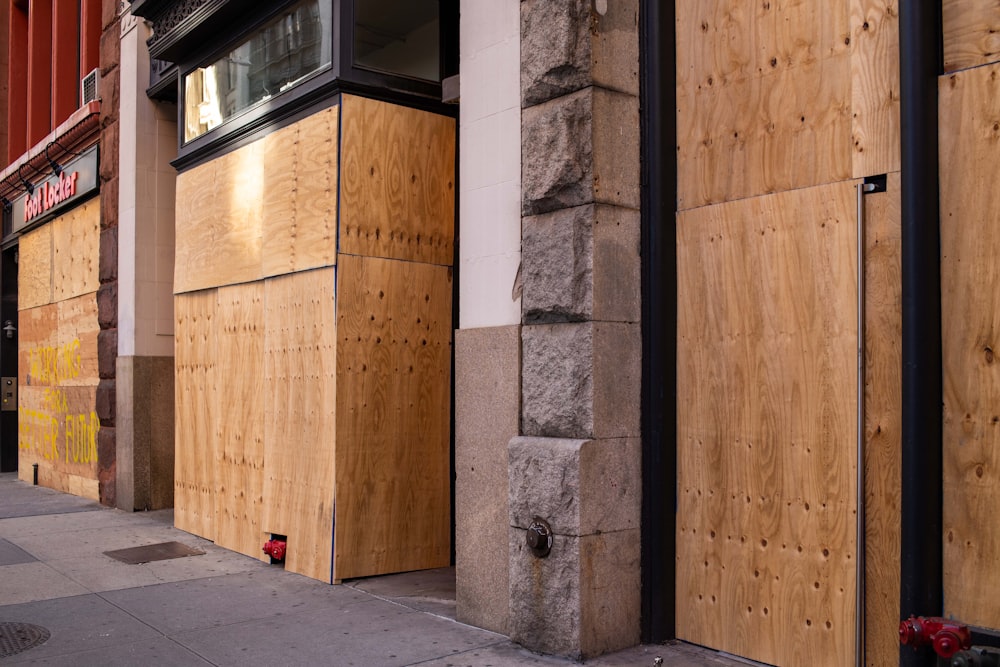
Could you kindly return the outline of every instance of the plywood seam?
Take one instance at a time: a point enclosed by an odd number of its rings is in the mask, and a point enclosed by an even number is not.
[[[755,194],[737,198],[711,202],[699,206],[682,209],[678,208],[675,213],[691,212],[718,206],[768,197],[845,183],[851,183],[855,185],[864,181],[865,178],[882,174],[870,174],[863,177],[855,177],[793,188],[784,190]],[[899,173],[897,172],[887,172],[890,173]]]
[[[346,252],[339,252],[338,254],[343,257],[362,258],[384,259],[388,261],[399,262],[411,264],[442,267],[454,269],[454,264],[446,264],[419,260],[411,259],[392,258],[354,253]]]

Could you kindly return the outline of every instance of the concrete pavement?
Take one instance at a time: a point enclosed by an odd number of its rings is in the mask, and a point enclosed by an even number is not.
[[[172,526],[172,511],[129,513],[101,507],[96,503],[19,481],[13,473],[0,474],[0,659],[4,664],[189,666],[208,665],[287,665],[472,667],[530,665],[571,665],[571,661],[532,654],[500,635],[454,621],[454,574],[451,569],[365,579],[333,587],[221,548]],[[601,667],[652,666],[659,655],[665,665],[684,667],[717,667],[740,664],[713,652],[681,644],[642,646],[587,662]],[[131,565],[107,556],[104,552],[176,541],[203,554]],[[11,648],[36,642],[48,632],[47,640],[5,658]]]

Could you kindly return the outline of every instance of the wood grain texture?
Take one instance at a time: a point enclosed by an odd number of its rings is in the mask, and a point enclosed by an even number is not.
[[[66,386],[95,386],[99,384],[98,345],[98,337],[100,330],[96,293],[91,292],[77,297],[64,300],[57,303],[57,333],[55,342],[58,349],[72,366],[62,384]]]
[[[1000,190],[995,186],[1000,163],[1000,66],[991,65],[941,77],[939,86],[940,124],[943,364],[944,384],[944,612],[972,625],[1000,630],[1000,524],[997,520],[1000,495],[1000,368],[995,358],[1000,341],[1000,298],[995,287],[1000,281],[1000,233],[995,222],[1000,216]]]
[[[100,252],[100,198],[96,197],[52,221],[52,283],[53,301],[61,301],[87,293],[96,292],[100,286],[98,267]]]
[[[21,237],[18,246],[18,309],[26,309],[52,303],[52,225],[44,225]]]
[[[298,271],[335,265],[336,259],[338,144],[338,107],[330,107],[264,138],[263,154],[265,166],[263,199],[264,223],[263,276],[273,276]]]
[[[216,441],[213,475],[215,490],[215,540],[220,546],[263,559],[260,521],[263,509],[264,443],[264,413],[269,407],[260,400],[264,389],[264,283],[258,282],[220,288],[217,293],[217,306],[214,323],[216,353],[215,382],[210,404]]]
[[[846,179],[852,174],[851,62],[852,58],[849,3],[822,3],[783,1],[748,3],[741,0],[711,0],[677,4],[678,206],[680,211],[712,203]]]
[[[851,0],[851,59],[852,175],[857,178],[896,171],[900,169],[899,80],[899,39],[898,0]]]
[[[866,639],[866,664],[875,667],[897,663],[899,658],[898,621],[900,617],[901,433],[901,292],[900,179],[897,171],[888,175],[887,193],[866,195],[866,330],[865,459]]]
[[[342,253],[408,260],[451,266],[454,257],[455,175],[455,119],[374,100],[344,95],[342,103],[342,141],[340,233],[340,249]]]
[[[450,560],[449,435],[451,332],[451,272],[447,267],[363,257],[341,255],[338,268],[337,373],[337,405],[335,579],[446,566]]]
[[[1000,58],[1000,5],[992,0],[943,0],[942,7],[944,65],[945,72],[952,72],[968,68],[997,62]]]
[[[332,563],[334,504],[334,461],[337,376],[335,367],[336,321],[334,296],[335,270],[328,268],[270,279],[265,282],[265,332],[264,364],[265,390],[261,396],[265,406],[264,498],[262,528],[266,534],[276,533],[287,536],[289,545],[284,569],[328,582],[332,580]]]
[[[856,227],[854,183],[846,182],[685,211],[678,215],[678,513],[676,569],[679,638],[775,665],[841,665],[853,662],[855,637],[856,427],[857,349],[855,255]]]
[[[301,270],[333,265],[336,261],[337,155],[338,110],[333,106],[241,148],[177,176],[175,293],[242,283]]]
[[[217,290],[213,289],[177,295],[174,304],[175,328],[175,500],[174,518],[176,527],[211,540],[215,540],[215,513],[216,480],[214,470],[218,457],[214,405],[216,395],[217,351]]]

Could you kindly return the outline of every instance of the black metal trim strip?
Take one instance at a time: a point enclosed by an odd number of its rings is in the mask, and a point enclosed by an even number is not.
[[[677,305],[676,282],[676,86],[674,2],[662,3],[657,0],[640,0],[640,117],[642,161],[641,223],[642,289],[642,516],[641,549],[642,588],[641,629],[643,642],[661,642],[675,635],[676,467],[676,344]]]
[[[900,601],[901,619],[913,615],[940,616],[943,610],[942,493],[942,372],[938,126],[938,78],[943,70],[941,0],[926,2],[902,2],[899,8],[900,54],[902,297],[902,458]],[[935,665],[934,651],[917,651],[901,646],[900,665]]]

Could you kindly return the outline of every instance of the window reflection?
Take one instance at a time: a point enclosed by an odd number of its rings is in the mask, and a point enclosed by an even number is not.
[[[329,1],[305,0],[298,3],[256,32],[244,42],[210,65],[194,70],[185,77],[185,142],[196,138],[250,107],[290,88],[331,64],[331,18]]]
[[[440,81],[439,0],[355,0],[355,65],[367,69],[432,81]]]

